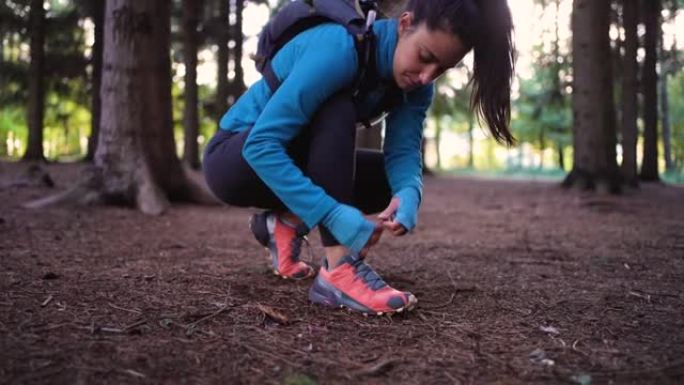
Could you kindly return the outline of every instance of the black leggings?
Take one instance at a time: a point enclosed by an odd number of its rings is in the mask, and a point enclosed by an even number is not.
[[[317,185],[338,201],[355,207],[367,214],[381,211],[389,204],[391,193],[384,169],[384,158],[381,151],[355,149],[356,119],[355,108],[350,96],[344,93],[335,96],[322,105],[307,128],[288,145],[287,152],[299,168]],[[255,173],[242,156],[242,149],[251,129],[240,132],[229,132],[221,129],[209,142],[205,151],[203,165],[204,174],[209,187],[218,198],[228,204],[241,207],[255,207],[267,209],[286,210],[285,206]],[[333,246],[339,244],[326,228],[319,226],[323,246]]]

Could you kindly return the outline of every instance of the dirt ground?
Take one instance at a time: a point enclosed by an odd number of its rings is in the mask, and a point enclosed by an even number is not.
[[[78,177],[80,165],[51,165],[56,187],[8,186],[25,166],[0,163],[0,289],[0,384],[349,384],[684,384],[684,187],[645,185],[618,198],[563,190],[556,183],[427,177],[419,228],[407,238],[384,237],[368,259],[390,285],[416,293],[420,303],[414,312],[372,319],[307,303],[308,282],[296,283],[275,277],[267,268],[265,251],[252,239],[247,227],[250,209],[177,205],[161,217],[148,217],[130,209],[114,207],[65,207],[31,211],[20,204],[66,188]],[[317,262],[321,252],[317,234],[305,256]]]

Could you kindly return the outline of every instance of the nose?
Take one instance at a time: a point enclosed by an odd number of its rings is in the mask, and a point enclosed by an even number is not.
[[[436,65],[427,65],[421,72],[419,76],[419,79],[422,85],[425,85],[431,82],[436,78],[439,76],[439,67]]]

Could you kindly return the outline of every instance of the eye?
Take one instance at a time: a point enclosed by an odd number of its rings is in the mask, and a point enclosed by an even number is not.
[[[420,51],[419,56],[419,60],[423,63],[431,63],[433,58],[431,58],[433,57],[424,51]]]

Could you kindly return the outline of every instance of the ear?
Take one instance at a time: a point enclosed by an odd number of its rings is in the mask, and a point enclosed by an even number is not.
[[[402,35],[408,31],[409,31],[413,23],[413,13],[407,11],[402,13],[400,17],[399,16],[398,31],[399,35]]]

